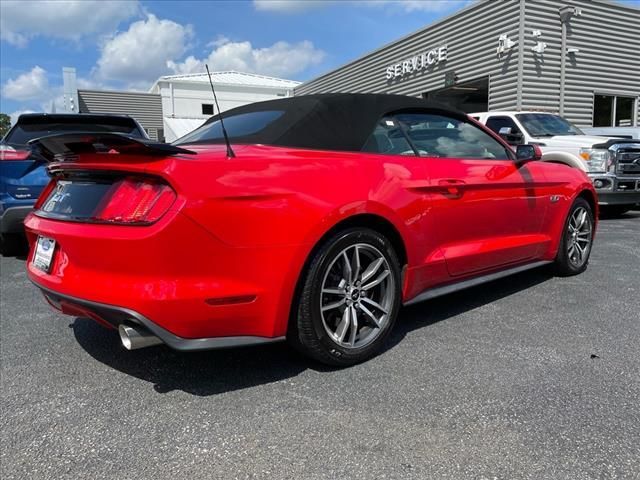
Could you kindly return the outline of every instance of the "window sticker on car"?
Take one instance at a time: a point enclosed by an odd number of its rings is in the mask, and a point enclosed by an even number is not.
[[[392,127],[394,126],[394,122],[390,120],[386,120],[385,123],[388,126]]]

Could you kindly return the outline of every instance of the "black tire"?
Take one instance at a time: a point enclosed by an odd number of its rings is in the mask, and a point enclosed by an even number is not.
[[[289,341],[298,350],[316,360],[328,365],[343,367],[349,366],[365,361],[380,352],[396,321],[401,304],[401,278],[399,261],[397,255],[388,239],[376,231],[365,228],[350,228],[336,234],[323,243],[313,256],[306,272],[303,277],[297,304],[289,331]],[[388,273],[389,280],[385,280],[385,302],[387,314],[383,314],[385,323],[378,328],[366,326],[366,316],[362,310],[356,310],[360,316],[358,327],[354,329],[359,337],[364,335],[363,346],[343,346],[335,337],[331,335],[325,322],[322,304],[326,299],[323,287],[333,269],[339,268],[337,262],[343,253],[357,245],[362,253],[367,248],[372,248],[386,260],[382,273]],[[364,281],[359,287],[365,292],[360,300],[366,301],[365,295],[369,294],[373,300],[372,290],[365,291]],[[365,344],[367,336],[363,334],[366,329],[371,340]],[[335,315],[340,316],[344,314],[336,307]],[[349,294],[345,294],[345,298],[349,298],[349,305],[352,305]],[[364,308],[353,303],[354,308]],[[338,302],[342,301],[342,297],[338,296]],[[368,264],[373,266],[373,260]]]
[[[634,205],[600,205],[600,216],[603,218],[613,218],[618,217],[626,213],[632,209]]]
[[[565,222],[561,236],[560,245],[554,264],[556,274],[560,276],[570,276],[579,274],[583,272],[587,269],[593,241],[593,228],[595,223],[592,209],[588,202],[583,198],[580,197],[575,200],[570,209]],[[570,228],[570,224],[574,215],[580,210],[586,211],[587,216],[585,219],[589,226],[589,234],[583,238],[588,238],[587,250],[579,262],[575,261],[577,254],[574,256],[570,255],[572,237],[575,238]]]
[[[9,233],[0,235],[0,253],[4,256],[11,256],[16,255],[21,253],[25,250],[26,246],[25,247],[26,240],[22,234],[16,233]]]

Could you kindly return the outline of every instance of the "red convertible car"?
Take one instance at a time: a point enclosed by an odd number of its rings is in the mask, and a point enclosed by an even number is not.
[[[595,191],[583,171],[540,161],[536,146],[520,145],[515,152],[497,136],[465,115],[413,97],[365,94],[327,94],[282,99],[242,106],[215,117],[171,146],[114,134],[67,134],[45,137],[31,142],[49,160],[52,179],[25,224],[31,247],[27,263],[28,275],[54,307],[67,314],[91,318],[107,327],[119,329],[123,345],[130,349],[162,343],[181,351],[266,343],[284,339],[319,361],[342,366],[362,361],[380,351],[398,316],[399,307],[552,262],[560,275],[574,275],[586,269],[596,226],[597,204]],[[223,122],[230,142],[225,144]]]

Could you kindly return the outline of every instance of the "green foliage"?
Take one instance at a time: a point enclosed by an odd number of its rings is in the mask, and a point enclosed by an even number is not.
[[[5,137],[3,136],[7,133],[11,126],[10,118],[8,114],[0,113],[0,138]]]

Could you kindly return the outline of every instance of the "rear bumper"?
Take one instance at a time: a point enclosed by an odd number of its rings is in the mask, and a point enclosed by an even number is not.
[[[26,206],[20,206],[10,207],[3,210],[0,216],[0,233],[24,233],[24,226],[23,224],[25,219],[32,210],[33,205],[28,205]]]
[[[282,341],[284,337],[237,336],[190,339],[177,336],[158,325],[141,314],[130,309],[76,298],[55,292],[37,285],[40,289],[49,303],[55,308],[66,314],[82,316],[86,316],[103,324],[116,328],[121,324],[141,326],[150,332],[171,348],[183,351],[194,351],[264,344]]]
[[[67,308],[69,315],[87,316],[111,327],[129,321],[141,324],[175,348],[186,344],[179,339],[199,341],[203,348],[212,348],[217,344],[237,344],[235,337],[279,338],[285,335],[287,317],[280,312],[288,311],[294,284],[287,276],[297,250],[291,246],[273,247],[234,247],[222,242],[198,224],[178,212],[170,212],[155,224],[143,227],[99,225],[57,221],[30,215],[24,224],[31,248],[26,265],[29,279],[44,291],[59,298],[70,298],[72,304],[83,308],[76,312]],[[46,273],[33,266],[34,246],[38,235],[54,239],[56,243],[50,271]],[[212,342],[212,338],[224,338],[219,342]]]

